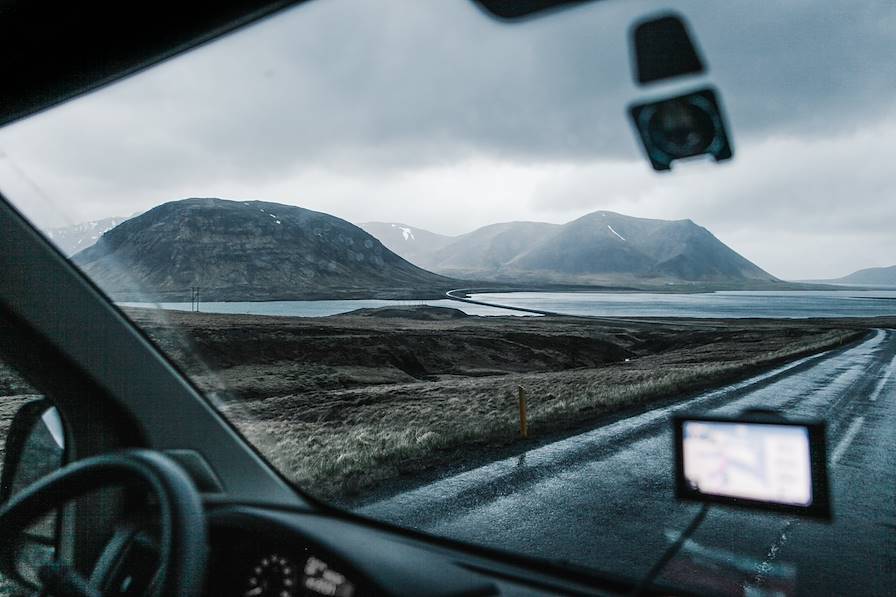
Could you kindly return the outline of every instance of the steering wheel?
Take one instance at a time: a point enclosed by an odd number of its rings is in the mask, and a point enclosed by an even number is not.
[[[25,530],[44,516],[71,500],[101,488],[118,487],[147,490],[157,502],[159,523],[159,562],[154,595],[198,596],[202,592],[208,548],[206,522],[200,498],[191,480],[181,468],[161,453],[149,450],[126,450],[76,461],[41,479],[10,498],[0,511],[0,570],[14,575],[17,540]],[[102,593],[66,564],[55,561],[42,567],[39,572],[43,593],[60,597],[102,597]]]

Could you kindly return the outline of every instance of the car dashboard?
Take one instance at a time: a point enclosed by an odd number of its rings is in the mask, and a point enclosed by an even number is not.
[[[204,595],[211,597],[356,597],[381,596],[458,597],[568,595],[616,595],[629,592],[625,582],[588,577],[573,570],[560,574],[531,562],[509,562],[426,541],[339,513],[227,505],[206,508],[210,546]],[[144,525],[134,523],[122,528],[106,547],[94,573],[94,580],[108,597],[124,597],[151,593],[158,556],[154,534]]]
[[[535,592],[521,585],[517,591],[508,583],[471,569],[442,553],[422,549],[411,539],[317,512],[281,511],[250,507],[229,507],[213,511],[209,514],[210,554],[207,595],[225,597],[314,597],[318,596],[357,597],[372,595],[468,596],[557,594],[557,591]]]
[[[206,595],[224,597],[299,597],[312,596],[355,597],[376,593],[375,589],[363,579],[363,575],[328,551],[305,540],[279,525],[274,525],[255,516],[238,520],[219,521],[211,530],[211,550]],[[259,526],[266,528],[250,528]]]

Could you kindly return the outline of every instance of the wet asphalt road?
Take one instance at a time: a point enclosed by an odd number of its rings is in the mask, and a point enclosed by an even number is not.
[[[697,505],[677,502],[673,496],[671,414],[677,410],[733,414],[747,407],[772,407],[793,416],[823,418],[828,422],[828,452],[834,519],[827,523],[786,515],[713,507],[702,525],[667,568],[662,580],[715,594],[762,594],[761,589],[801,595],[896,595],[896,330],[878,330],[855,346],[806,358],[731,386],[707,392],[686,401],[607,424],[594,430],[450,477],[362,508],[360,512],[411,528],[555,560],[564,560],[615,574],[641,576],[698,511]]]

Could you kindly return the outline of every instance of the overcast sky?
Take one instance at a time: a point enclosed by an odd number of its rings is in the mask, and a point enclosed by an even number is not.
[[[668,5],[630,0],[595,2],[517,24],[496,23],[464,0],[315,0],[86,97],[0,130],[0,188],[41,227],[135,213],[170,200],[194,196],[277,201],[327,212],[351,221],[396,221],[450,235],[502,220],[565,222],[597,209],[664,219],[690,218],[769,272],[787,279],[836,277],[864,267],[896,264],[896,59],[896,4],[892,1],[678,2],[710,67],[706,76],[640,90],[632,82],[626,34],[631,23]],[[733,137],[735,159],[726,164],[688,163],[656,175],[645,162],[626,116],[627,104],[710,83],[720,91]]]

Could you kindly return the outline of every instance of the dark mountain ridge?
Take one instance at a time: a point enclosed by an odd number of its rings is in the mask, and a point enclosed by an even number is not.
[[[257,201],[234,201],[212,198],[194,198],[166,203],[126,221],[104,234],[95,245],[75,255],[72,260],[116,300],[150,300],[179,301],[190,300],[190,288],[198,285],[203,301],[297,300],[331,298],[372,298],[439,297],[456,282],[416,267],[386,248],[379,240],[349,222],[330,215],[293,206]]]

